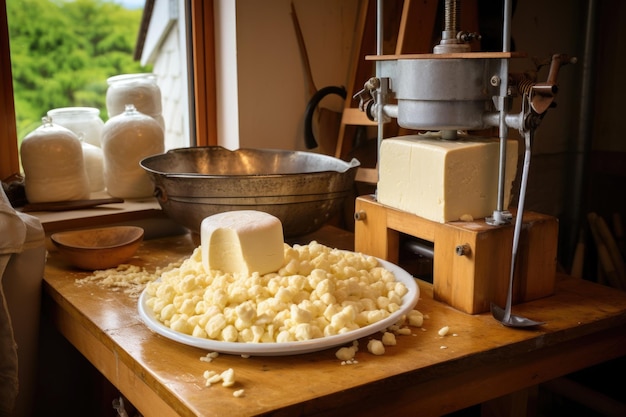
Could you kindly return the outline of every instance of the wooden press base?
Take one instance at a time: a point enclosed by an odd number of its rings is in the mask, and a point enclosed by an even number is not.
[[[431,242],[434,246],[433,273],[433,286],[434,298],[466,313],[475,314],[489,311],[491,301],[504,307],[509,278],[514,224],[499,226],[487,225],[483,219],[467,222],[438,223],[377,203],[373,196],[359,196],[355,204],[355,251],[365,253],[395,263],[399,261],[399,240],[401,233]],[[558,220],[553,217],[532,212],[525,212],[518,250],[513,297],[514,304],[545,297],[553,294],[555,286],[556,262],[558,239]],[[465,248],[463,254],[457,254],[459,246]]]

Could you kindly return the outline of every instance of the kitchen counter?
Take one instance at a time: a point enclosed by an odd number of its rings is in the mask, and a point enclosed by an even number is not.
[[[375,356],[366,351],[367,338],[361,340],[356,364],[344,365],[335,357],[336,348],[300,355],[276,357],[251,357],[223,354],[209,363],[199,360],[209,352],[169,340],[149,330],[137,314],[137,298],[92,283],[79,285],[74,281],[90,274],[70,268],[56,252],[50,252],[44,282],[45,306],[57,329],[145,416],[237,416],[258,415],[297,416],[316,415],[333,416],[358,415],[362,416],[403,415],[438,416],[481,403],[496,404],[525,399],[529,387],[626,354],[626,293],[572,277],[558,276],[556,295],[515,306],[517,314],[548,322],[535,331],[506,328],[488,314],[470,315],[433,300],[431,284],[418,280],[421,294],[417,307],[426,317],[422,328],[413,328],[413,335],[397,336],[397,346],[388,346],[385,355]],[[136,256],[130,262],[152,270],[189,256],[196,245],[190,234],[144,241]],[[351,249],[350,234],[328,227],[313,237],[322,243],[346,249]],[[205,387],[204,370],[222,371],[229,368],[235,371],[236,387],[227,389],[219,384]],[[245,389],[244,396],[237,398],[232,395],[234,389]],[[442,338],[437,331],[448,325],[450,332]],[[514,410],[520,415],[519,402]]]

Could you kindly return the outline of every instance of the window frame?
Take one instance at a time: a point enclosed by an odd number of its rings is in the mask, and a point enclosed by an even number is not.
[[[204,146],[217,145],[216,85],[215,68],[215,53],[213,23],[214,16],[213,9],[214,0],[189,0],[191,65],[190,71],[193,88],[192,104],[194,116],[192,129],[196,146]],[[10,52],[7,9],[6,0],[0,0],[0,179],[4,180],[15,174],[20,174],[19,157],[19,150],[17,144],[17,134]]]
[[[0,11],[0,179],[5,179],[14,174],[19,173],[19,164],[17,140],[17,135],[11,66],[10,57],[9,39],[6,0],[0,0],[1,4]]]

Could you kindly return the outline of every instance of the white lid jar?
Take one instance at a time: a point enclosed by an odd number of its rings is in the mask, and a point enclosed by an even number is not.
[[[154,192],[154,185],[147,172],[141,167],[139,163],[144,157],[164,153],[164,140],[163,129],[153,118],[138,111],[133,104],[128,104],[124,112],[109,119],[104,126],[102,138],[102,146],[104,157],[104,179],[107,192],[113,197],[126,198],[142,198],[152,196]]]
[[[164,120],[162,114],[162,106],[161,91],[157,83],[157,78],[155,74],[151,73],[139,73],[135,74],[124,74],[113,76],[107,79],[108,86],[106,94],[106,105],[109,118],[124,113],[126,104],[133,104],[138,111],[156,119],[165,132]]]
[[[101,136],[104,123],[100,116],[100,110],[92,107],[65,107],[49,110],[47,113],[54,123],[70,129],[84,142],[100,147]]]
[[[27,200],[31,203],[49,202],[88,199],[90,194],[89,184],[84,162],[83,152],[81,143],[77,136],[70,130],[62,126],[53,124],[49,117],[43,117],[42,125],[29,134],[24,138],[20,147],[20,153],[25,179],[25,191]]]

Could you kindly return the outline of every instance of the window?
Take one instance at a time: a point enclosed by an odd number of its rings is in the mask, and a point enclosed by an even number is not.
[[[202,145],[216,144],[215,107],[215,80],[213,36],[213,1],[191,0],[182,1],[185,16],[189,18],[187,38],[189,42],[192,58],[189,70],[192,87],[190,100],[194,109],[193,114],[201,114],[203,117],[194,117],[195,121],[190,133],[191,137],[196,137],[195,145]],[[8,31],[6,0],[0,0],[0,179],[5,179],[14,174],[19,173],[19,164],[12,81],[12,77]],[[159,2],[159,0],[146,0],[146,10]]]

